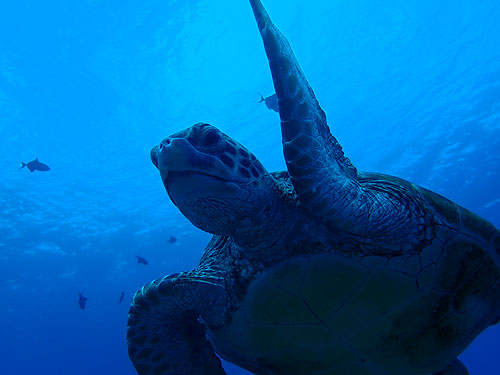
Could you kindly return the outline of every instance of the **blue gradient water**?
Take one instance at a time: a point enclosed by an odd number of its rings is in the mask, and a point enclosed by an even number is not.
[[[163,137],[201,120],[215,125],[251,149],[270,171],[284,169],[277,114],[258,102],[260,92],[267,95],[273,92],[267,61],[247,0],[119,1],[4,1],[0,1],[0,369],[2,375],[135,374],[126,354],[125,331],[128,303],[134,291],[154,278],[195,266],[209,237],[192,226],[175,208],[165,193],[156,169],[149,160],[149,149]],[[367,0],[265,0],[265,4],[278,27],[286,34],[326,113],[332,129],[347,154],[360,170],[384,172],[409,179],[448,197],[500,226],[500,4],[497,0],[423,1]],[[484,332],[461,356],[473,375],[500,374],[499,325]],[[37,158],[53,168],[45,174],[18,168],[18,162]],[[89,298],[84,312],[78,308],[78,292]],[[136,263],[137,253],[150,261],[148,267]],[[241,370],[228,366],[228,374],[244,374]],[[170,234],[179,238],[177,244],[168,244]],[[126,298],[122,304],[117,303],[123,290]]]

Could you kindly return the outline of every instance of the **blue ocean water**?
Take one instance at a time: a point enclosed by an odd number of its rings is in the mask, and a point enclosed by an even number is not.
[[[47,1],[23,0],[14,2],[0,1],[0,257],[0,375],[135,374],[127,356],[125,334],[128,304],[135,290],[157,277],[195,267],[210,236],[194,228],[169,200],[148,154],[151,147],[169,134],[201,121],[213,124],[251,149],[270,171],[285,169],[281,148],[279,117],[258,101],[260,92],[269,96],[273,91],[267,60],[248,1],[240,0]],[[264,0],[265,5],[277,25],[288,38],[346,154],[360,170],[383,172],[405,178],[446,196],[500,226],[500,4],[497,0],[421,1],[369,0]],[[473,375],[500,374],[499,325],[484,332],[460,357]],[[31,172],[18,166],[37,157],[51,167],[50,172]],[[78,292],[88,298],[86,310],[78,308]],[[136,254],[147,258],[150,265],[137,264]],[[228,374],[247,374],[227,364]],[[174,245],[167,242],[171,234],[179,239]],[[117,303],[122,291],[126,294],[122,304]]]

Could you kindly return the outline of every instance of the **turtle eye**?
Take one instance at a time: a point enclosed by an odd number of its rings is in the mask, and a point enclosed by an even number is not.
[[[205,136],[205,145],[208,146],[212,146],[216,144],[220,141],[221,137],[218,131],[214,129],[212,129],[207,132]]]

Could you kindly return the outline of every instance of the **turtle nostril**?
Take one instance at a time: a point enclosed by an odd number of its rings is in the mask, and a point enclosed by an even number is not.
[[[159,148],[160,152],[165,146],[168,146],[171,142],[169,138],[168,138],[166,139],[165,139],[160,143]]]

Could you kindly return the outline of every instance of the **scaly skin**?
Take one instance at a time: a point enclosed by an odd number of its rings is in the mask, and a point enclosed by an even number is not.
[[[224,370],[210,343],[205,337],[205,325],[199,322],[197,318],[201,317],[215,324],[223,324],[225,319],[225,311],[219,307],[227,304],[227,297],[223,278],[196,271],[175,275],[171,275],[157,280],[143,287],[135,295],[130,308],[127,332],[127,337],[129,356],[140,375],[160,375],[164,374],[187,375],[225,375]]]

